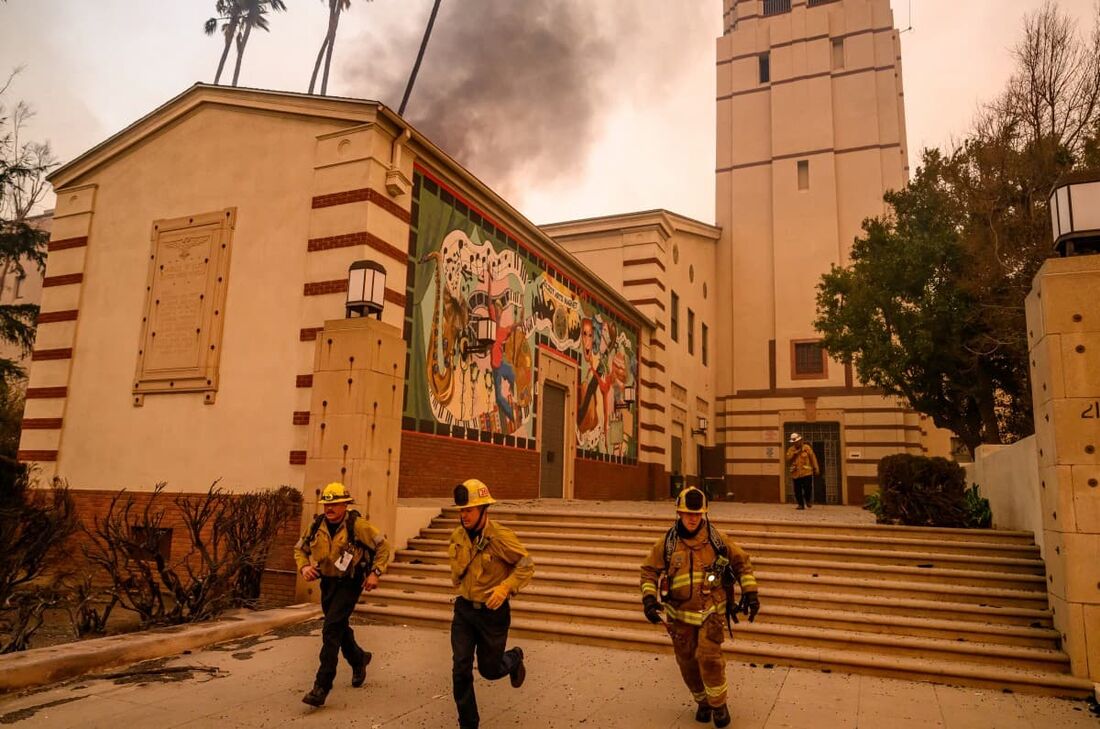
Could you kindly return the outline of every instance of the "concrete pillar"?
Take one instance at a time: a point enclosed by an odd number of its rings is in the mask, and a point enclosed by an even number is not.
[[[395,532],[406,346],[398,328],[372,318],[328,320],[317,338],[310,413],[310,424],[303,496],[302,527],[306,529],[318,511],[318,496],[327,482],[340,481],[346,485],[355,499],[353,507],[390,538]],[[299,599],[319,599],[319,592],[299,578],[297,591]]]
[[[1100,308],[1096,292],[1100,291],[1100,255],[1049,259],[1037,273],[1026,307],[1046,561],[1050,602],[1056,629],[1061,633],[1063,648],[1070,656],[1073,674],[1100,682],[1100,556]]]

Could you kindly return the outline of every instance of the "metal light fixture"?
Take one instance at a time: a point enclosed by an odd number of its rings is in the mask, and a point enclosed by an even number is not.
[[[700,416],[697,419],[697,428],[692,429],[692,435],[706,435],[708,427],[708,421],[706,417]]]
[[[497,323],[488,316],[478,315],[472,315],[468,327],[472,343],[465,344],[463,348],[464,355],[475,354],[483,354],[489,350],[496,341]]]
[[[1049,202],[1055,248],[1063,256],[1069,256],[1100,253],[1100,175],[1094,172],[1072,174],[1062,179],[1052,191]]]
[[[353,263],[349,268],[347,297],[345,305],[346,311],[346,318],[361,317],[373,314],[380,320],[385,301],[385,292],[386,270],[381,264],[370,260],[361,260]]]
[[[623,388],[621,400],[617,401],[614,406],[616,411],[628,409],[634,404],[636,396],[636,390],[634,385],[627,385]]]

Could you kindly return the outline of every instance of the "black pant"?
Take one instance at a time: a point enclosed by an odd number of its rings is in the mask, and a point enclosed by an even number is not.
[[[321,593],[321,603],[324,615],[320,656],[320,665],[316,675],[315,684],[325,690],[331,690],[335,676],[339,657],[341,653],[351,666],[358,666],[364,659],[364,651],[357,645],[349,621],[361,593],[363,584],[361,580],[345,578],[321,577],[320,581]]]
[[[794,493],[799,506],[803,506],[808,503],[812,504],[813,498],[813,475],[808,475],[794,479]]]
[[[451,632],[451,640],[453,656],[453,691],[459,717],[459,724],[462,729],[476,729],[479,725],[479,716],[473,682],[473,661],[476,649],[478,672],[487,680],[496,680],[510,674],[519,662],[519,655],[515,648],[505,652],[510,622],[510,605],[507,600],[496,611],[483,606],[479,608],[465,598],[457,597],[455,604]]]

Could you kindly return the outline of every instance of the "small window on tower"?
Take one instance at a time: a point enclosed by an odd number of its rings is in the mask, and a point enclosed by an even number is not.
[[[765,53],[759,56],[759,80],[761,84],[768,83],[770,82],[770,53]]]
[[[832,42],[832,66],[833,70],[843,69],[845,67],[844,44],[844,40],[842,39],[834,39]]]
[[[827,376],[825,350],[822,348],[820,340],[794,340],[792,344],[792,379],[823,379]]]
[[[809,190],[809,160],[799,160],[797,164],[798,190]]]

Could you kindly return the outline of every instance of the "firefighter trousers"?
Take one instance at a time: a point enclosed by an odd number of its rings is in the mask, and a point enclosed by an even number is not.
[[[340,653],[350,665],[356,667],[364,660],[365,652],[357,645],[350,623],[350,618],[362,591],[362,581],[348,578],[322,577],[320,581],[321,593],[321,602],[324,618],[322,633],[322,647],[320,653],[320,665],[316,675],[315,684],[325,690],[331,690],[336,673]]]
[[[696,702],[716,707],[725,704],[727,699],[727,687],[725,675],[725,661],[721,646],[724,638],[724,607],[720,606],[720,611],[708,616],[700,627],[675,620],[669,622],[667,626],[673,645],[676,659],[684,681]]]
[[[507,600],[496,610],[489,609],[482,603],[473,603],[460,596],[456,599],[451,630],[451,640],[453,655],[453,691],[459,718],[459,724],[462,729],[476,729],[479,725],[479,714],[474,690],[473,663],[476,652],[478,673],[486,679],[496,680],[509,675],[519,662],[519,652],[515,649],[505,651],[510,623],[510,604]]]

